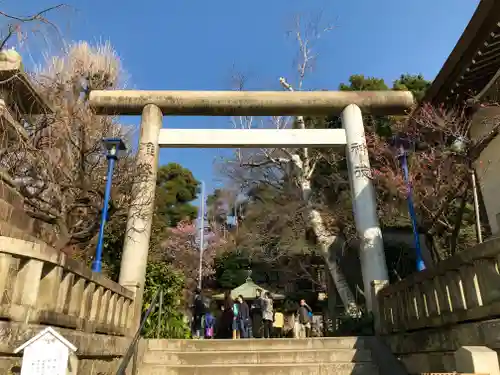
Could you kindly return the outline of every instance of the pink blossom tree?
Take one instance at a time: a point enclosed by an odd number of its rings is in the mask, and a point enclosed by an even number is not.
[[[490,130],[476,137],[471,137],[472,116],[470,112],[453,110],[424,104],[411,115],[406,118],[394,121],[392,128],[395,133],[403,135],[411,143],[411,152],[408,159],[410,179],[419,228],[432,238],[433,259],[437,261],[452,255],[458,250],[472,246],[475,242],[473,233],[468,233],[474,221],[468,211],[472,211],[472,196],[471,175],[474,169],[474,163],[482,164],[479,158],[482,152],[500,132],[500,123],[497,118],[488,118],[483,121],[483,127]],[[367,132],[367,143],[373,167],[372,171],[379,201],[379,208],[383,211],[382,216],[389,216],[394,212],[406,212],[406,201],[408,190],[398,156],[398,151],[389,139]],[[461,230],[465,223],[469,226]]]
[[[185,297],[188,298],[191,291],[196,287],[199,276],[199,254],[200,249],[199,240],[199,229],[193,221],[181,221],[176,227],[168,230],[168,238],[161,244],[162,256],[164,260],[171,263],[173,267],[183,272],[186,282]],[[205,234],[204,243],[204,250],[202,256],[202,275],[203,279],[211,278],[214,274],[214,260],[217,254],[222,250],[226,241],[215,232],[211,231]]]

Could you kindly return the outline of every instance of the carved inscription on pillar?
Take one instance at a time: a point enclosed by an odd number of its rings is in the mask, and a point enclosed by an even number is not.
[[[153,143],[151,142],[144,142],[139,145],[140,152],[144,152],[144,154],[150,157],[154,157],[155,155],[155,147]]]
[[[354,143],[349,146],[350,156],[353,162],[353,174],[356,179],[365,178],[372,179],[372,172],[369,166],[368,158],[368,150],[365,142],[361,143]]]
[[[365,164],[358,164],[354,166],[354,177],[357,178],[365,178],[363,177],[370,178],[371,180],[372,176],[371,168],[370,168]]]
[[[147,178],[152,177],[154,164],[156,163],[156,152],[154,144],[151,142],[144,142],[139,145],[138,161],[137,166],[139,175],[146,176]]]
[[[360,144],[358,143],[354,143],[350,145],[350,150],[352,154],[359,155],[359,156],[366,155],[367,153],[367,147],[365,143]]]

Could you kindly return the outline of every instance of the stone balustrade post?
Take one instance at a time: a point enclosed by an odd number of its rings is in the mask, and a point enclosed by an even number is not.
[[[456,371],[460,373],[479,374],[500,375],[500,370],[497,352],[484,346],[464,346],[455,351],[454,355],[455,361]]]
[[[63,271],[62,267],[54,264],[44,264],[42,271],[42,275],[39,288],[39,294],[37,304],[37,308],[43,310],[47,310],[51,311],[56,309],[57,305],[59,290],[61,283],[61,279]]]
[[[43,262],[35,259],[28,259],[24,258],[19,260],[19,269],[15,278],[12,294],[11,316],[17,321],[26,323],[30,323],[36,319],[35,315],[42,273]]]
[[[379,292],[390,283],[386,280],[374,280],[371,284],[371,289],[372,311],[374,327],[375,334],[383,334],[385,330],[384,321],[384,312],[381,308],[378,297]]]

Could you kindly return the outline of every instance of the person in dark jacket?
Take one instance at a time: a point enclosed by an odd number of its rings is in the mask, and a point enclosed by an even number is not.
[[[299,308],[297,312],[299,323],[299,338],[310,337],[311,327],[311,320],[312,310],[309,306],[304,299],[300,300],[300,304]]]
[[[250,337],[261,338],[262,336],[263,325],[262,312],[262,304],[263,306],[262,297],[262,289],[257,289],[256,293],[256,297],[251,306],[251,317],[252,323],[250,324],[252,333],[248,335]]]
[[[230,291],[226,291],[225,294],[222,314],[220,324],[220,337],[223,338],[228,339],[232,337],[232,333],[234,321],[234,302],[231,296]]]
[[[248,329],[250,321],[250,312],[249,308],[247,304],[244,300],[242,295],[239,295],[237,299],[239,306],[237,318],[237,337],[242,338],[248,338]]]
[[[205,308],[202,295],[201,294],[201,290],[198,288],[196,288],[192,308],[192,314],[193,318],[192,329],[192,334],[194,338],[199,338],[201,337],[203,317],[205,313]]]

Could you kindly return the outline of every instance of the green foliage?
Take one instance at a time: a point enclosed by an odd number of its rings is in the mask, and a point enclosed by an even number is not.
[[[195,200],[199,191],[199,183],[194,177],[191,171],[176,163],[170,163],[160,167],[158,171],[156,197],[156,212],[164,221],[170,227],[175,227],[180,221],[188,219],[193,219],[197,217],[197,208],[190,203]]]
[[[427,80],[420,74],[415,75],[406,73],[401,75],[399,79],[395,80],[391,89],[400,91],[404,90],[408,90],[412,92],[418,102],[424,97],[426,90],[430,87],[431,82]],[[371,91],[389,90],[389,88],[383,79],[372,77],[366,77],[363,75],[352,75],[349,79],[349,84],[340,83],[339,89],[343,91],[362,91],[366,90]]]
[[[395,80],[392,87],[393,90],[408,90],[412,92],[416,100],[419,101],[424,97],[426,90],[430,87],[431,82],[424,79],[424,77],[420,74],[415,75],[409,74],[402,74],[399,79]],[[349,85],[342,83],[340,84],[339,89],[343,91],[357,91],[368,90],[372,91],[389,90],[389,88],[383,79],[372,77],[366,77],[363,75],[352,75],[349,79]],[[393,119],[389,116],[364,116],[364,121],[365,125],[368,129],[372,128],[377,134],[384,137],[388,137],[392,136],[392,127]]]
[[[417,101],[421,101],[424,97],[427,90],[431,85],[431,82],[424,79],[423,75],[420,74],[416,75],[406,74],[402,74],[398,80],[394,81],[393,85],[393,89],[401,91],[408,90],[412,92],[414,96]]]
[[[157,180],[156,201],[150,244],[150,254],[155,254],[159,248],[159,246],[166,238],[167,232],[164,228],[175,227],[182,219],[194,219],[197,215],[197,207],[193,206],[190,202],[197,198],[199,182],[194,177],[191,171],[175,163],[170,163],[159,167]],[[107,223],[105,234],[103,256],[104,268],[107,275],[115,281],[118,277],[125,230],[126,232],[126,219]]]
[[[115,220],[107,224],[105,229],[103,247],[103,269],[106,275],[114,281],[118,281],[122,251],[124,239],[125,225],[127,224],[123,221],[119,221]]]
[[[188,338],[190,334],[189,326],[184,322],[183,315],[180,309],[184,284],[184,278],[181,273],[171,268],[167,263],[148,263],[147,270],[144,297],[143,313],[147,310],[156,292],[160,289],[163,291],[162,312],[158,328],[159,309],[157,306],[148,319],[143,331],[144,338]]]
[[[373,91],[388,90],[389,88],[385,83],[383,79],[371,77],[366,77],[363,75],[352,75],[349,79],[350,84],[348,85],[341,83],[338,88],[342,91]]]
[[[238,250],[226,252],[217,257],[215,261],[216,274],[215,275],[220,288],[227,290],[232,289],[244,283],[248,275],[248,271],[251,266],[250,259],[247,253]]]

